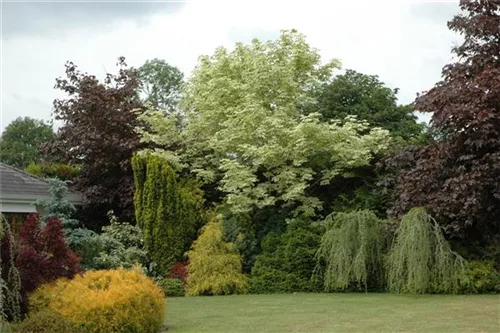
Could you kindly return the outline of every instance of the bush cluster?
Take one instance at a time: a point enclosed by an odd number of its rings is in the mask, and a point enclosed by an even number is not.
[[[484,261],[476,260],[467,262],[466,267],[466,273],[468,284],[463,288],[463,292],[468,293],[478,294],[491,293],[500,293],[500,273],[496,270],[493,261]]]
[[[44,178],[57,178],[64,181],[73,179],[79,172],[80,170],[79,168],[68,164],[58,163],[43,162],[39,163],[32,163],[25,168],[26,172],[39,177]]]
[[[323,288],[320,279],[313,277],[313,273],[315,266],[315,256],[320,244],[321,238],[321,227],[306,221],[297,220],[289,224],[286,230],[283,234],[271,233],[264,239],[262,246],[262,253],[257,257],[256,262],[252,270],[250,282],[250,293],[276,293],[299,292],[310,292],[319,291]]]
[[[157,282],[163,291],[165,295],[165,296],[172,297],[184,297],[186,292],[185,289],[185,285],[183,281],[177,278],[167,278],[161,280]]]
[[[84,327],[87,333],[105,332],[110,333],[157,333],[162,325],[164,317],[164,296],[160,288],[151,280],[137,270],[116,269],[118,270],[90,271],[81,276],[77,276],[72,280],[63,279],[51,284],[45,285],[40,288],[32,295],[33,313],[46,309],[54,312],[79,327]]]
[[[12,333],[88,333],[88,331],[82,326],[77,325],[51,310],[45,310],[31,314],[22,322],[12,327]]]

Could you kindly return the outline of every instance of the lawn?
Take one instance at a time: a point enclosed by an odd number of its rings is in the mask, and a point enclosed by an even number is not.
[[[312,333],[329,332],[424,332],[428,333],[449,332],[455,333],[492,332],[500,332],[500,296],[496,295],[451,296],[435,295],[408,296],[384,294],[297,294],[295,295],[263,295],[171,298],[167,299],[167,312],[166,319],[169,333],[268,333],[291,332]]]

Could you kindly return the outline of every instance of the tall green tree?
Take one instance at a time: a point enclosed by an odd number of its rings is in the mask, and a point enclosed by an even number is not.
[[[51,125],[39,120],[28,117],[19,117],[8,125],[3,132],[0,141],[0,161],[18,168],[23,169],[31,163],[41,162],[42,158],[38,150],[41,145],[53,139],[55,135]]]
[[[423,134],[424,125],[417,123],[417,119],[410,105],[398,105],[397,98],[398,89],[392,89],[388,87],[375,75],[368,75],[351,70],[347,70],[344,74],[336,76],[332,81],[322,86],[318,93],[317,102],[314,106],[313,111],[320,112],[324,120],[333,119],[343,119],[350,115],[355,115],[359,119],[367,121],[371,126],[379,127],[389,130],[391,134],[404,140],[417,139]]]
[[[427,143],[429,135],[424,125],[418,123],[410,105],[399,105],[397,99],[398,89],[391,89],[375,75],[368,75],[351,70],[347,70],[344,74],[339,75],[323,85],[316,94],[316,100],[308,105],[303,112],[319,111],[324,121],[335,119],[343,119],[349,115],[353,115],[360,119],[368,122],[370,127],[380,127],[389,131],[394,140],[393,149],[410,144],[419,145]],[[391,195],[380,184],[392,174],[385,170],[376,167],[382,156],[377,156],[370,164],[352,170],[352,177],[335,179],[329,186],[322,189],[319,195],[325,198],[333,198],[329,211],[347,211],[365,209],[373,211],[380,217],[385,217],[392,204]]]
[[[389,141],[388,131],[375,128],[369,129],[366,124],[349,119],[342,123],[336,122],[326,123],[321,121],[317,113],[306,115],[301,114],[302,106],[310,102],[314,91],[331,78],[332,70],[340,66],[337,60],[322,65],[319,53],[308,45],[304,36],[294,31],[284,31],[279,39],[263,43],[256,39],[248,45],[237,43],[233,52],[219,47],[212,56],[203,56],[185,87],[182,106],[186,116],[185,125],[179,127],[175,118],[165,117],[154,111],[147,112],[142,118],[148,125],[148,131],[141,133],[144,141],[164,145],[177,145],[177,150],[165,150],[164,155],[171,163],[188,168],[206,183],[215,184],[235,214],[274,205],[285,206],[299,214],[314,215],[323,208],[322,203],[314,194],[314,188],[330,183],[336,177],[347,176],[352,168],[369,164],[375,154],[387,148]]]
[[[147,60],[138,70],[141,83],[140,90],[146,103],[150,103],[152,107],[170,113],[174,112],[177,108],[181,93],[181,86],[183,83],[183,73],[177,68],[168,64],[166,61],[156,58],[151,60]]]
[[[175,171],[165,160],[160,157],[148,154],[144,156],[137,154],[132,159],[135,183],[135,205],[136,219],[143,232],[144,241],[147,249],[155,263],[160,274],[166,274],[174,262],[183,261],[185,252],[190,248],[192,241],[196,238],[197,232],[203,223],[203,194],[195,184],[178,178]]]
[[[144,108],[138,93],[140,83],[137,71],[127,66],[123,57],[118,60],[118,74],[108,74],[102,83],[94,76],[80,71],[74,63],[66,63],[66,78],[56,79],[56,88],[67,95],[54,101],[54,114],[56,119],[63,122],[56,138],[43,147],[43,151],[57,162],[67,163],[79,167],[80,171],[73,180],[75,189],[84,195],[86,220],[92,221],[97,228],[108,222],[106,212],[111,209],[123,220],[134,221],[133,194],[133,174],[130,161],[134,153],[142,148],[135,128],[140,125],[136,115]]]

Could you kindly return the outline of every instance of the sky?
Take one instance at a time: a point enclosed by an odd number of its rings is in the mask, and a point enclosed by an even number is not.
[[[124,55],[129,65],[138,67],[148,59],[161,58],[182,70],[188,78],[199,56],[212,54],[216,47],[223,46],[230,48],[237,42],[250,42],[254,37],[263,40],[276,39],[282,29],[296,29],[307,36],[309,44],[318,49],[324,61],[334,58],[341,60],[343,69],[352,69],[367,74],[376,75],[391,88],[399,88],[399,103],[411,103],[418,93],[429,89],[440,79],[442,67],[452,59],[451,49],[461,38],[447,29],[446,22],[459,12],[458,1],[362,0],[331,0],[285,1],[281,0],[185,1],[44,1],[0,0],[1,40],[1,62],[0,75],[1,104],[0,127],[1,131],[16,117],[25,116],[47,120],[51,119],[52,100],[65,96],[54,89],[55,78],[63,75],[65,61],[73,61],[82,70],[103,78],[106,72],[115,72],[117,57]],[[421,120],[428,121],[429,115],[419,115]]]

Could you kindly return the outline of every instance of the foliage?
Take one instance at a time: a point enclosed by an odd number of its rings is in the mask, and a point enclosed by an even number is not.
[[[417,118],[414,114],[410,106],[397,105],[397,97],[398,89],[392,89],[388,87],[375,75],[368,75],[357,72],[353,70],[347,70],[344,74],[336,76],[331,82],[324,84],[318,92],[317,102],[314,106],[313,112],[316,109],[321,114],[323,119],[343,119],[348,116],[353,115],[368,122],[370,126],[383,128],[389,131],[393,135],[401,138],[405,140],[416,139],[423,134],[423,125],[417,123]]]
[[[95,269],[112,269],[121,267],[130,268],[139,265],[143,267],[147,267],[148,261],[148,254],[144,247],[144,243],[141,230],[138,226],[134,226],[125,222],[121,222],[114,216],[112,210],[108,214],[110,221],[110,225],[103,227],[101,234],[97,236],[98,249],[98,254],[94,257],[90,268]]]
[[[153,281],[136,270],[117,269],[119,270],[90,271],[69,281],[63,279],[51,284],[42,286],[33,295],[33,299],[43,299],[48,300],[48,308],[78,326],[82,326],[90,333],[108,332],[113,333],[157,333],[162,325],[164,312],[164,299],[162,291]]]
[[[10,323],[3,319],[0,319],[0,332],[3,333],[12,333],[12,328]]]
[[[55,135],[51,125],[47,124],[40,120],[33,119],[28,117],[19,117],[8,125],[3,132],[0,141],[0,161],[18,168],[23,169],[31,163],[36,163],[42,161],[42,157],[37,150],[41,145],[53,139]]]
[[[387,258],[388,280],[388,287],[391,292],[402,293],[420,293],[433,292],[456,293],[462,285],[467,283],[467,278],[465,274],[465,260],[451,249],[444,237],[441,229],[435,220],[422,208],[414,208],[403,217],[395,239]]]
[[[397,179],[394,212],[401,215],[412,207],[423,206],[443,225],[450,236],[470,241],[480,241],[485,245],[491,237],[500,233],[500,162],[500,115],[498,101],[500,90],[500,62],[498,58],[500,47],[500,32],[497,28],[500,24],[500,3],[496,1],[460,1],[462,13],[454,17],[447,25],[450,29],[461,34],[463,38],[463,43],[453,48],[456,62],[446,65],[442,72],[443,80],[417,98],[414,105],[415,110],[432,113],[431,128],[441,134],[439,140],[411,153],[414,163],[406,164],[407,159],[402,159],[406,166]]]
[[[71,180],[76,177],[79,171],[79,168],[75,166],[67,164],[43,161],[38,163],[32,163],[27,166],[25,170],[29,173],[36,176],[43,178],[57,178],[64,181]]]
[[[177,110],[176,109],[180,98],[180,92],[183,81],[183,73],[177,68],[170,65],[163,60],[155,58],[156,59],[148,60],[138,69],[141,84],[140,87],[140,92],[145,95],[145,103],[149,103],[153,108],[171,113]]]
[[[297,220],[291,222],[283,234],[271,233],[264,239],[262,246],[262,253],[258,255],[255,264],[252,269],[250,289],[251,293],[275,293],[296,292],[301,291],[305,292],[318,291],[321,287],[321,281],[312,276],[315,265],[314,260],[315,254],[320,244],[321,236],[321,230],[319,226],[302,220]]]
[[[60,315],[50,310],[44,310],[30,315],[21,323],[18,324],[13,327],[12,333],[87,333],[88,331],[83,327],[81,327],[69,321]]]
[[[317,194],[323,201],[328,202],[327,212],[347,212],[361,210],[369,210],[373,212],[380,218],[386,218],[388,211],[392,205],[392,199],[391,192],[384,186],[384,181],[391,175],[387,174],[385,170],[379,171],[377,162],[381,159],[377,157],[369,165],[357,168],[351,170],[351,176],[348,178],[338,178],[332,181],[330,185],[322,188]]]
[[[238,43],[232,52],[219,47],[213,56],[203,56],[186,85],[181,105],[185,110],[185,121],[180,127],[176,117],[164,117],[161,113],[149,110],[140,117],[148,124],[148,131],[140,131],[143,142],[152,142],[161,146],[175,146],[176,150],[159,151],[173,164],[186,167],[206,183],[215,184],[226,197],[226,201],[233,213],[249,212],[254,208],[279,205],[285,207],[292,207],[297,215],[313,216],[317,211],[322,209],[322,202],[312,194],[314,188],[330,183],[336,177],[348,176],[350,169],[369,164],[374,154],[384,151],[389,143],[389,132],[381,129],[370,129],[368,125],[350,118],[344,121],[322,122],[317,113],[306,115],[301,114],[301,106],[310,102],[313,91],[330,79],[332,70],[339,67],[338,60],[322,66],[319,53],[307,44],[304,36],[292,30],[283,32],[278,40],[263,43],[256,39],[249,45]]]
[[[486,261],[481,261],[477,260],[475,261],[468,261],[466,264],[466,273],[469,283],[463,288],[464,292],[477,294],[492,293],[500,293],[500,272],[494,268],[494,262]]]
[[[80,221],[73,218],[76,212],[75,206],[66,199],[68,192],[68,187],[64,181],[57,179],[49,179],[50,190],[51,198],[47,200],[38,200],[35,204],[43,209],[42,222],[46,222],[49,218],[56,218],[61,221],[66,238],[71,250],[75,252],[80,259],[83,267],[87,269],[92,260],[97,254],[98,242],[96,233],[83,227]]]
[[[0,215],[0,325],[9,320],[13,321],[17,321],[21,319],[22,311],[22,303],[23,297],[21,287],[21,278],[18,270],[15,264],[15,259],[16,251],[14,247],[14,238],[8,222],[3,215]],[[4,332],[0,329],[2,333]]]
[[[385,247],[385,243],[383,229],[385,224],[373,212],[365,210],[346,213],[339,213],[328,217],[325,221],[328,229],[321,239],[321,245],[318,250],[317,255],[318,268],[324,261],[326,265],[324,277],[324,284],[327,291],[352,289],[357,290],[361,289],[365,291],[372,290],[380,290],[384,284],[383,256]]]
[[[142,106],[137,90],[140,84],[136,70],[126,67],[125,59],[121,57],[118,62],[119,69],[118,74],[107,74],[104,82],[100,82],[95,76],[81,72],[71,61],[66,64],[66,79],[60,77],[56,81],[56,88],[66,94],[67,98],[55,99],[54,110],[55,119],[63,122],[55,139],[43,147],[43,151],[57,162],[80,166],[81,170],[74,180],[75,189],[81,192],[85,199],[87,219],[96,223],[98,228],[105,220],[105,213],[112,208],[121,219],[132,221],[134,217],[133,210],[133,176],[130,160],[134,152],[141,148],[138,135],[134,130],[139,124],[137,116]]]
[[[169,278],[173,278],[181,280],[181,281],[186,282],[187,278],[187,272],[188,262],[178,262],[173,265],[172,266],[168,275]]]
[[[158,282],[159,285],[162,289],[165,295],[165,296],[172,297],[184,297],[185,295],[185,289],[184,282],[181,280],[177,278],[165,278],[167,279],[163,279]]]
[[[160,274],[164,276],[175,262],[183,260],[185,252],[190,248],[192,242],[196,237],[197,230],[203,223],[203,196],[201,191],[194,183],[178,178],[174,169],[162,158],[149,154],[143,156],[135,154],[132,162],[134,171],[136,219],[143,232],[145,245],[153,260],[158,266]]]
[[[52,217],[47,219],[46,224],[42,227],[40,222],[40,218],[36,213],[28,216],[19,234],[19,252],[16,261],[16,265],[19,270],[21,278],[21,283],[23,291],[28,293],[33,291],[41,284],[50,282],[62,277],[73,278],[80,270],[78,257],[70,250],[65,240],[61,222],[56,218]]]
[[[257,247],[257,241],[252,220],[250,214],[246,213],[234,214],[227,210],[222,216],[222,227],[224,240],[236,245],[243,261],[243,273],[250,273],[251,267],[254,265],[258,248]]]
[[[388,130],[393,138],[391,149],[395,150],[410,144],[422,144],[428,141],[427,135],[424,131],[425,125],[417,123],[417,119],[410,106],[397,105],[397,96],[398,89],[391,89],[379,80],[378,76],[367,75],[348,69],[344,74],[336,76],[332,81],[325,84],[317,92],[317,101],[306,108],[305,112],[317,111],[321,113],[323,120],[342,119],[350,115],[354,115],[360,119],[368,122],[370,127],[380,127]],[[363,209],[371,210],[381,217],[386,217],[388,209],[392,206],[391,193],[378,184],[388,176],[384,172],[380,172],[376,166],[382,156],[376,156],[371,164],[351,169],[351,177],[334,179],[329,186],[322,188],[317,195],[323,201],[332,202],[327,212],[352,211]]]
[[[242,272],[242,260],[235,245],[224,241],[223,236],[221,223],[213,218],[203,229],[199,237],[193,244],[192,248],[188,253],[189,261],[187,283],[187,293],[192,296],[201,295],[222,295],[247,292],[247,283],[245,275]]]

